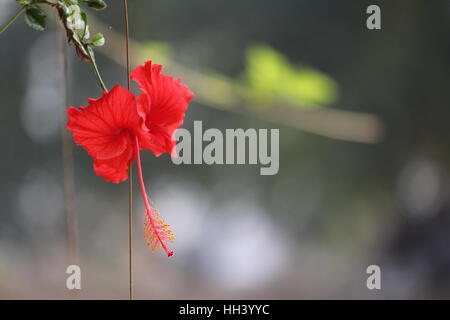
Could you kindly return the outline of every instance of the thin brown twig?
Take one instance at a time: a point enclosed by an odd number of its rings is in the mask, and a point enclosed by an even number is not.
[[[132,209],[133,187],[132,164],[130,164],[129,173],[129,184],[128,197],[129,195],[128,204],[128,216],[129,256],[129,299],[133,301],[133,284],[132,261]],[[125,33],[126,55],[126,60],[127,82],[127,87],[130,91],[130,72],[129,49],[129,28],[128,5],[128,0],[123,0],[124,9],[125,27]]]

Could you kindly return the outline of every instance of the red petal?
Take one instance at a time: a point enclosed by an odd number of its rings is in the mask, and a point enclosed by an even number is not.
[[[152,150],[156,156],[164,152],[172,153],[175,142],[171,139],[176,129],[182,124],[188,104],[195,95],[178,79],[176,80],[171,77],[161,73],[162,65],[153,65],[151,61],[147,61],[144,66],[139,66],[132,71],[131,78],[137,82],[141,90],[147,95],[147,100],[140,95],[138,98],[138,108],[141,113],[145,114],[146,118],[145,124],[149,131],[150,138],[142,143],[142,148]]]
[[[128,179],[128,169],[131,163],[134,159],[134,147],[128,147],[123,153],[116,157],[104,160],[102,159],[94,159],[94,169],[97,175],[104,177],[104,179],[110,182],[119,183]]]
[[[161,127],[147,122],[147,125],[145,125],[145,133],[140,138],[140,144],[141,148],[147,150],[151,150],[158,158],[162,153],[167,152],[171,153],[171,151],[175,146],[175,142],[169,134],[165,129]],[[140,94],[137,99],[138,113],[145,119],[150,112],[151,108],[149,98],[147,94]]]
[[[120,182],[127,178],[127,170],[134,157],[134,134],[140,134],[142,118],[138,115],[136,102],[132,93],[120,86],[116,86],[111,90],[98,99],[89,99],[89,106],[77,108],[72,107],[68,109],[69,120],[67,126],[68,129],[72,131],[73,139],[78,145],[82,145],[95,160],[94,167],[96,173],[109,181]]]

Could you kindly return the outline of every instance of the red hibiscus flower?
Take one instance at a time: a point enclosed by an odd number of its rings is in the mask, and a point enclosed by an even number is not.
[[[194,95],[179,79],[175,80],[171,77],[161,73],[162,66],[153,64],[149,61],[143,66],[139,66],[132,71],[131,78],[138,83],[139,87],[144,93],[138,96],[138,111],[145,119],[145,124],[149,131],[149,139],[143,141],[142,146],[145,149],[152,150],[156,157],[165,152],[175,155],[175,143],[173,136],[176,129],[182,124],[188,104],[193,99]]]
[[[145,133],[144,129],[141,125],[143,119],[137,112],[137,104],[135,98],[131,92],[119,86],[115,86],[111,91],[105,92],[100,99],[88,99],[89,105],[86,107],[81,107],[77,108],[71,107],[67,110],[69,120],[67,126],[72,132],[73,139],[79,145],[83,146],[86,150],[94,159],[94,171],[108,181],[118,183],[127,179],[127,171],[136,154],[135,150],[135,140],[134,136],[144,137]]]
[[[168,229],[169,225],[165,224],[157,210],[150,206],[143,179],[140,155],[140,150],[144,149],[151,150],[157,157],[165,152],[174,154],[175,143],[172,137],[176,129],[182,124],[188,103],[194,96],[192,92],[178,80],[160,73],[162,66],[153,64],[149,61],[143,66],[137,67],[132,73],[133,79],[137,81],[143,93],[136,99],[132,93],[118,85],[98,99],[88,99],[89,106],[76,108],[70,107],[67,112],[69,120],[67,126],[77,144],[83,146],[94,159],[94,171],[108,181],[118,183],[127,179],[127,171],[133,161],[137,158],[140,185],[146,211],[145,234],[149,246],[154,250],[158,247],[162,247],[170,257],[174,253],[166,247],[174,238],[173,233]]]

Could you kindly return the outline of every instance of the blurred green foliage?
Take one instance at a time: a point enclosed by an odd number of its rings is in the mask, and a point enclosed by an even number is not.
[[[275,100],[285,100],[297,106],[304,107],[310,107],[316,105],[330,105],[337,101],[339,94],[338,86],[332,78],[325,74],[315,69],[305,66],[298,67],[290,63],[287,58],[277,51],[266,45],[256,45],[250,47],[246,53],[246,63],[245,78],[248,88],[250,97],[256,100],[260,103],[269,103]]]
[[[172,55],[172,49],[170,45],[166,42],[154,41],[146,41],[142,43],[142,52],[139,52],[140,56],[140,61],[146,61],[151,56],[154,63],[165,65]]]

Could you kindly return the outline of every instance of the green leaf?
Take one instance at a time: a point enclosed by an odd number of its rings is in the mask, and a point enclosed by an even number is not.
[[[81,0],[85,3],[90,7],[96,10],[102,10],[106,8],[107,6],[107,4],[102,0]]]
[[[15,1],[22,5],[27,5],[31,4],[31,1],[33,0],[17,0]]]
[[[25,16],[25,20],[28,25],[32,28],[36,30],[41,31],[45,30],[46,26],[46,15],[42,9],[36,6],[30,6],[26,11]]]
[[[95,46],[103,46],[105,43],[105,39],[103,35],[104,34],[98,33],[92,39],[91,43]]]
[[[85,42],[86,39],[89,38],[88,29],[87,14],[85,12],[81,12],[81,17],[84,22],[84,28],[82,36],[80,39],[83,42]]]

